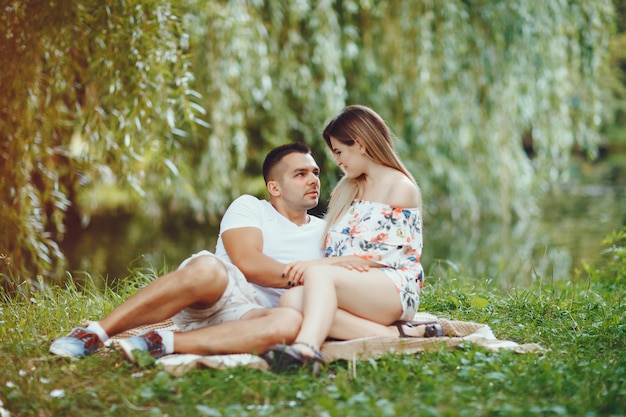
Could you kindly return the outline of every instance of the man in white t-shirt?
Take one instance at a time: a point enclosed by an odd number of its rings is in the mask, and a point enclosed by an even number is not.
[[[302,319],[300,313],[289,308],[277,307],[279,295],[293,284],[284,273],[289,263],[323,257],[322,247],[323,221],[307,213],[318,204],[320,187],[319,168],[306,145],[302,143],[292,143],[273,149],[266,157],[263,166],[263,173],[269,194],[269,201],[261,200],[249,195],[240,196],[229,207],[222,220],[215,254],[208,251],[202,251],[185,260],[177,270],[156,279],[114,310],[105,318],[86,327],[76,327],[66,336],[54,341],[49,352],[63,356],[81,357],[92,354],[110,337],[139,326],[159,323],[171,317],[182,332],[151,330],[130,338],[121,340],[119,344],[127,359],[134,361],[133,350],[149,351],[154,358],[170,353],[217,354],[222,353],[261,353],[274,344],[292,342],[298,332]]]

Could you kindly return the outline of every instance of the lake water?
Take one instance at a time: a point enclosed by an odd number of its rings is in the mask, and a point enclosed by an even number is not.
[[[542,213],[529,221],[506,226],[498,222],[468,226],[442,219],[427,218],[425,225],[425,246],[422,260],[428,276],[474,280],[487,279],[506,287],[522,287],[536,280],[567,280],[573,278],[583,262],[592,263],[601,261],[601,251],[606,247],[601,241],[610,233],[626,225],[626,170],[624,166],[605,162],[593,164],[579,161],[572,165],[571,172],[573,180],[548,194],[542,201]],[[129,269],[151,267],[157,270],[173,269],[190,254],[206,248],[214,250],[217,233],[216,225],[198,224],[183,218],[170,219],[162,224],[156,224],[153,220],[127,214],[113,214],[92,218],[89,226],[78,236],[68,237],[66,247],[70,268],[75,278],[80,279],[87,271],[96,282],[110,281],[127,276]]]

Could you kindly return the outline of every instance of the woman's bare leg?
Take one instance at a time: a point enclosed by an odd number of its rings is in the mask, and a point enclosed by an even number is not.
[[[346,340],[368,337],[400,337],[399,329],[394,325],[384,325],[355,315],[338,307],[336,314],[329,332],[328,337],[337,339]],[[287,291],[280,299],[280,306],[287,307],[303,312],[303,303],[304,287],[296,287]],[[425,326],[420,326],[410,327],[406,326],[403,328],[406,335],[416,337],[423,337]]]
[[[394,284],[382,271],[374,269],[364,272],[359,272],[335,266],[322,265],[309,268],[305,273],[304,277],[302,311],[304,317],[302,326],[296,341],[319,348],[330,333],[339,308],[355,316],[386,326],[398,319],[402,312],[401,302]],[[297,348],[307,355],[307,349],[297,344]]]

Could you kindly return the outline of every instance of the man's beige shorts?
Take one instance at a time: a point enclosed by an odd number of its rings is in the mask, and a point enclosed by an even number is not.
[[[238,320],[245,314],[250,311],[256,309],[264,308],[261,301],[254,288],[246,279],[242,272],[234,265],[218,258],[212,253],[206,250],[204,250],[193,255],[189,258],[182,262],[178,269],[185,267],[192,259],[201,256],[211,256],[218,260],[225,266],[228,276],[228,282],[227,287],[222,296],[214,305],[207,309],[194,309],[189,307],[176,314],[172,319],[177,326],[183,331],[187,331],[227,322]]]

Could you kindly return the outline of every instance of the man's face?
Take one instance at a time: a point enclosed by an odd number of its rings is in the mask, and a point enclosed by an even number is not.
[[[281,193],[280,198],[289,205],[295,208],[308,210],[318,205],[320,191],[319,168],[312,156],[310,154],[296,153],[292,153],[282,158],[276,167],[276,181]]]

